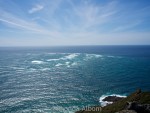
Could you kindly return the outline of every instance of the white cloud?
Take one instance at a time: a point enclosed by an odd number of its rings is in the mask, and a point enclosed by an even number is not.
[[[34,28],[30,26],[23,25],[19,23],[19,25],[17,22],[13,22],[8,20],[2,19],[0,17],[0,21],[4,22],[5,23],[10,24],[14,26],[19,27],[25,29],[35,31],[40,32],[42,31],[36,28]]]
[[[45,7],[43,6],[38,4],[38,5],[35,6],[31,9],[29,11],[30,14],[37,12],[43,9]]]
[[[67,1],[71,4],[72,8],[74,9],[70,11],[70,15],[74,14],[75,15],[78,20],[79,18],[78,26],[73,26],[75,27],[79,30],[78,28],[80,28],[80,32],[81,30],[86,31],[90,28],[93,28],[93,26],[95,31],[98,28],[95,26],[99,26],[101,25],[112,21],[113,17],[117,12],[117,7],[116,9],[117,3],[116,1],[110,2],[109,2],[106,4],[100,6],[96,4],[94,4],[90,2],[86,2],[86,3],[84,2],[79,5],[74,4],[74,2],[70,0]]]
[[[88,1],[82,0],[79,4],[74,1],[69,0],[62,1],[64,0],[54,0],[52,1],[48,0],[44,0],[37,4],[43,4],[41,5],[36,5],[27,12],[31,14],[41,11],[41,13],[37,13],[37,15],[29,15],[29,18],[27,15],[20,11],[16,13],[9,11],[9,12],[1,8],[0,11],[0,22],[4,25],[8,27],[13,29],[19,37],[26,37],[22,39],[16,38],[16,41],[12,40],[12,44],[20,40],[15,44],[17,45],[21,44],[22,45],[27,45],[25,44],[32,45],[40,45],[40,43],[43,45],[67,45],[71,44],[77,45],[82,44],[89,45],[96,44],[94,45],[103,44],[122,44],[137,43],[142,42],[143,37],[142,32],[141,34],[135,33],[132,34],[130,30],[131,30],[137,27],[137,25],[141,25],[143,21],[142,20],[143,15],[139,20],[140,14],[136,12],[133,16],[133,12],[128,12],[128,10],[122,10],[119,6],[119,2],[113,1],[108,2],[103,4],[96,4],[92,1]],[[147,42],[148,44],[150,33],[144,35],[145,39],[143,40],[148,40]],[[30,37],[32,43],[26,42],[28,36]],[[9,40],[4,40],[3,38],[3,42],[9,42]],[[68,7],[64,7],[63,4],[68,5]],[[23,32],[18,32],[18,28],[21,31]],[[130,16],[126,16],[127,13]],[[33,41],[36,40],[36,43]],[[20,42],[24,42],[22,44]],[[145,15],[147,14],[142,14]],[[126,31],[124,32],[121,31]]]
[[[22,30],[29,33],[34,34],[46,35],[56,37],[54,36],[58,36],[60,34],[56,31],[53,31],[53,32],[47,29],[43,26],[40,25],[33,21],[29,21],[28,19],[28,21],[17,16],[5,11],[1,10],[0,11],[1,15],[0,16],[0,22],[1,22],[8,27],[17,29]]]
[[[132,23],[128,23],[124,25],[120,25],[120,26],[115,28],[115,29],[112,30],[112,32],[124,31],[132,28],[137,26],[137,25],[141,24],[141,21],[137,21],[136,23],[136,21]]]

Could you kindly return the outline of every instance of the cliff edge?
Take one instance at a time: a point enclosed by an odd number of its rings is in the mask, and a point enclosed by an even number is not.
[[[101,107],[101,111],[93,111],[87,110],[89,111],[83,110],[81,110],[74,113],[150,113],[150,92],[142,92],[140,89],[136,91],[125,98],[121,99],[120,99],[117,101],[111,104],[104,107],[98,106],[94,106],[97,107]]]

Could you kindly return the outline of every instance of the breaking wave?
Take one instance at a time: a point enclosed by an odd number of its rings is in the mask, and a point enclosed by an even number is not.
[[[102,107],[103,107],[109,104],[112,104],[114,102],[103,101],[106,97],[110,96],[123,97],[124,98],[128,96],[116,94],[112,94],[110,95],[102,95],[99,99],[99,101]]]
[[[33,63],[31,64],[43,64],[44,62],[43,61],[35,60],[31,62]]]

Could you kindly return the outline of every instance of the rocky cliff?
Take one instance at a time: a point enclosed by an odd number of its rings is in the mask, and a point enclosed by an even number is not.
[[[115,99],[114,103],[111,104],[101,108],[101,111],[91,111],[81,110],[74,113],[150,113],[150,92],[142,92],[140,89],[138,90],[125,98],[121,98],[111,97],[104,98],[107,100],[107,99],[110,100],[110,99],[113,100]],[[101,106],[97,106],[95,107],[99,107]]]

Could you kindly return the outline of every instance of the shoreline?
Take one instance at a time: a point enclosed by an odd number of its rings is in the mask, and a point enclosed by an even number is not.
[[[103,107],[101,106],[91,106],[91,109],[89,110],[81,110],[74,112],[77,113],[150,113],[150,91],[148,92],[142,92],[140,89],[136,91],[125,98],[120,98],[116,101],[111,104],[109,104]],[[107,96],[107,97],[103,99],[106,100],[111,100],[116,99],[116,96]],[[101,110],[97,111],[96,112],[96,108],[101,108]]]
[[[124,95],[115,94],[111,94],[109,95],[102,95],[99,100],[99,101],[101,105],[101,107],[103,107],[118,101],[122,99],[128,97]]]

